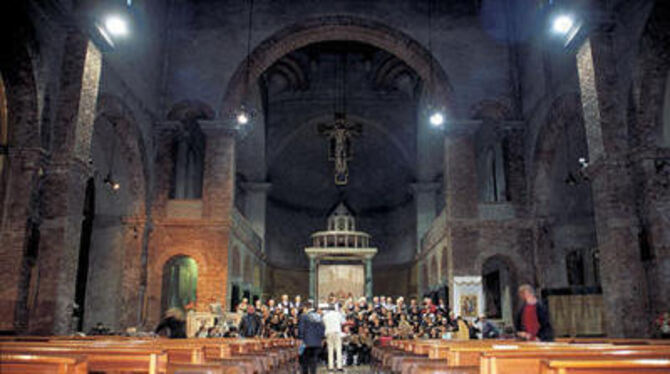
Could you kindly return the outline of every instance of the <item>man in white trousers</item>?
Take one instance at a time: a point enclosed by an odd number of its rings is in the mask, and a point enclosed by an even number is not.
[[[333,371],[335,366],[333,361],[335,351],[335,359],[337,371],[343,371],[342,366],[342,324],[345,322],[343,314],[338,311],[336,307],[332,304],[327,310],[323,317],[323,321],[325,326],[325,332],[328,354],[328,367],[329,371]]]

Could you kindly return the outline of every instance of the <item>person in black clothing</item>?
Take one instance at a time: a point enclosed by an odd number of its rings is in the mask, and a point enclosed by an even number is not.
[[[161,336],[165,336],[171,338],[186,338],[186,328],[183,314],[180,309],[174,308],[170,308],[166,313],[164,318],[155,329],[155,333]]]
[[[525,284],[519,287],[519,297],[523,302],[521,307],[515,318],[515,326],[518,337],[524,340],[554,341],[554,333],[550,322],[549,313],[547,307],[536,298],[534,290],[531,285]]]
[[[260,318],[256,313],[254,306],[247,306],[247,313],[241,320],[239,327],[239,332],[242,337],[254,337],[259,335],[261,331],[262,326],[262,322]]]
[[[308,311],[300,316],[298,329],[299,331],[298,336],[304,348],[301,347],[302,352],[301,363],[303,374],[316,374],[318,359],[321,349],[323,340],[325,336],[325,327],[320,315],[313,310],[310,302],[303,303]]]

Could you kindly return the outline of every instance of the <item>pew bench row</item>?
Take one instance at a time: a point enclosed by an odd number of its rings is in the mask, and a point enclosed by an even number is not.
[[[114,338],[65,338],[56,337],[46,340],[40,338],[32,340],[26,338],[0,341],[0,372],[23,373],[123,373],[127,372],[157,374],[169,373],[182,374],[254,374],[292,372],[297,366],[298,349],[295,341],[288,339],[187,339],[183,340]]]
[[[487,340],[451,341],[439,340],[407,340],[393,342],[388,346],[379,346],[374,348],[372,354],[374,373],[395,373],[410,374],[421,373],[456,374],[465,373],[494,374],[581,373],[618,373],[631,372],[650,373],[663,372],[670,373],[670,346],[665,344],[644,344],[626,345],[609,343],[605,344],[569,343],[564,342],[546,343]],[[629,369],[631,365],[636,365],[634,370]]]

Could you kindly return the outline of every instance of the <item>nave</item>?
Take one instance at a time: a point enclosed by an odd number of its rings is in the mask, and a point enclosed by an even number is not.
[[[102,337],[3,337],[0,343],[0,373],[37,373],[72,374],[95,373],[200,374],[234,374],[299,373],[299,341],[291,339],[241,339],[221,338],[172,340],[160,338]],[[372,353],[373,361],[371,366],[344,368],[346,373],[459,374],[565,374],[670,373],[670,342],[661,340],[632,339],[560,339],[553,343],[520,342],[509,340],[393,340],[387,344],[375,346]],[[321,365],[317,373],[327,373],[327,369]]]

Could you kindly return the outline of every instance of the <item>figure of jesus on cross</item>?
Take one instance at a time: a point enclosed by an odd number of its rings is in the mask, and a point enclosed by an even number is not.
[[[362,124],[350,124],[346,119],[346,115],[342,113],[335,113],[335,120],[333,124],[320,124],[318,127],[319,133],[327,137],[329,149],[328,155],[329,161],[333,161],[335,165],[334,172],[334,180],[336,185],[347,185],[349,176],[348,161],[353,160],[353,150],[351,144],[351,138],[358,136],[362,133]]]

